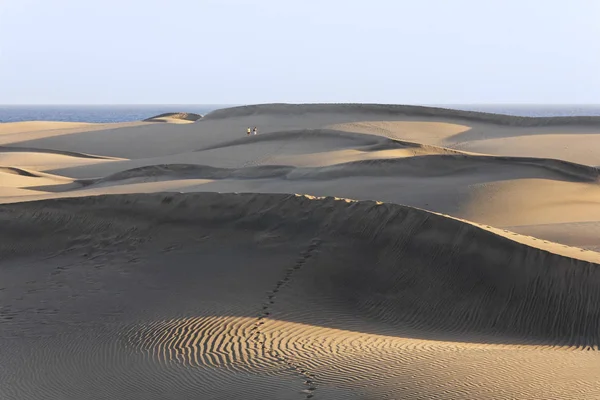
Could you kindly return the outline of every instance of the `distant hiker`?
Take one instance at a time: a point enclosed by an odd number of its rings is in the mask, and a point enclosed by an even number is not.
[[[247,129],[247,135],[249,136],[251,133],[251,129],[249,126]]]
[[[253,132],[254,135],[257,135],[257,127],[254,127]]]

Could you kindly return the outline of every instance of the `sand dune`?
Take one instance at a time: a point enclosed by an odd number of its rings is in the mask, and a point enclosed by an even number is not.
[[[487,114],[464,112],[470,115],[474,115],[473,119],[459,119],[447,116],[444,110],[420,107],[413,114],[410,107],[399,113],[388,113],[384,115],[371,112],[369,107],[347,107],[332,105],[313,106],[285,105],[291,109],[286,112],[271,113],[272,106],[253,106],[248,109],[255,110],[250,114],[243,108],[234,108],[214,111],[195,123],[169,127],[169,132],[165,134],[164,125],[152,123],[130,123],[126,129],[111,129],[108,123],[102,130],[84,132],[66,137],[62,135],[50,137],[11,139],[10,145],[58,149],[109,156],[128,158],[154,157],[161,155],[169,155],[220,144],[225,141],[245,137],[247,126],[257,126],[262,134],[272,132],[311,129],[319,129],[342,124],[389,121],[403,122],[408,132],[405,136],[396,138],[425,144],[444,145],[443,143],[431,143],[427,138],[413,137],[415,129],[425,134],[433,129],[434,135],[447,137],[466,131],[479,135],[482,131],[489,135],[496,131],[499,135],[512,135],[551,132],[561,128],[562,132],[590,132],[588,139],[600,133],[596,117],[557,119],[549,119],[559,124],[558,128],[546,120],[532,119],[526,127],[512,126],[514,122],[504,125],[499,125],[486,120]],[[515,118],[520,121],[521,117],[497,116],[493,118],[507,118],[511,121]],[[375,129],[366,133],[382,134]],[[133,140],[137,141],[135,146],[127,145]],[[449,110],[449,115],[454,115],[455,111]]]
[[[366,200],[379,200],[411,205],[497,226],[564,223],[600,219],[598,173],[596,168],[555,160],[528,158],[443,154],[412,156],[406,154],[390,153],[387,159],[366,159],[314,167],[269,164],[252,166],[248,163],[234,168],[221,168],[198,164],[169,164],[147,165],[118,172],[97,178],[71,179],[48,186],[29,186],[32,190],[49,192],[52,197],[58,192],[65,196],[113,193],[118,184],[118,193],[151,192],[154,183],[157,190],[186,191],[297,192],[327,195],[334,193],[341,196]],[[114,169],[123,163],[108,163],[103,166]],[[97,171],[102,165],[85,166]]]
[[[88,154],[48,149],[43,149],[0,146],[0,165],[9,165],[15,167],[34,169],[38,171],[47,171],[64,168],[73,167],[79,167],[84,165],[123,160],[118,158],[99,156]]]
[[[497,114],[432,107],[401,105],[369,104],[263,104],[259,105],[253,105],[234,107],[213,111],[204,117],[208,119],[228,118],[252,115],[282,115],[316,113],[372,114],[381,115],[399,115],[441,118],[451,118],[492,123],[501,125],[520,126],[540,126],[589,125],[596,126],[600,125],[600,117],[592,116],[558,117],[525,117]]]
[[[144,125],[146,123],[140,122],[108,123],[91,123],[69,122],[45,121],[32,121],[28,122],[22,122],[0,123],[0,144],[1,146],[28,141],[32,141],[47,138],[69,135],[86,132],[120,128]]]
[[[555,242],[563,243],[567,245],[573,245],[598,252],[600,252],[600,246],[597,242],[597,239],[600,235],[600,221],[590,221],[588,218],[581,222],[558,223],[552,224],[538,224],[530,226],[508,226],[505,228],[515,233],[525,232],[535,237],[544,237]]]
[[[3,174],[2,179],[2,185],[10,185],[9,176],[13,176],[15,180],[14,186],[21,185],[23,178],[37,178],[61,182],[66,181],[70,181],[70,179],[41,172],[14,167],[0,167],[0,173]]]
[[[271,104],[219,109],[205,116],[166,113],[144,121],[121,124],[37,123],[0,124],[0,371],[1,399],[83,399],[88,398],[169,399],[595,399],[599,398],[600,290],[600,159],[594,143],[600,143],[599,117],[527,118],[423,107],[362,104],[301,105]],[[246,127],[258,126],[259,135],[246,136]]]
[[[160,392],[153,394],[129,386],[131,380],[183,398],[239,395],[240,386],[250,385],[246,398],[305,398],[310,394],[326,398],[416,398],[424,393],[437,398],[593,398],[599,395],[597,383],[598,309],[599,265],[559,255],[563,247],[557,244],[543,251],[454,219],[403,206],[290,195],[214,194],[105,196],[2,205],[1,248],[5,265],[25,263],[27,269],[3,268],[4,299],[26,290],[26,296],[3,313],[2,338],[47,351],[33,353],[29,362],[46,369],[53,356],[60,354],[61,368],[73,374],[62,392],[64,398],[74,398],[91,385],[98,396],[121,392],[136,398],[162,398]],[[57,371],[31,379],[19,389],[23,399],[44,392]],[[115,371],[100,386],[90,374],[99,367]],[[49,274],[45,281],[34,278],[42,266]],[[48,301],[44,307],[26,308],[41,299]],[[13,365],[19,360],[5,359],[2,365]],[[572,373],[578,373],[577,383],[569,380]],[[58,340],[55,333],[63,332],[68,336]],[[69,326],[79,327],[75,336]],[[0,391],[10,396],[4,384]]]
[[[202,118],[202,115],[193,113],[182,113],[168,112],[170,113],[165,113],[145,119],[144,122],[159,122],[182,123],[191,123],[196,121]]]
[[[521,128],[496,126],[487,124],[473,124],[469,126],[447,123],[429,123],[418,121],[364,121],[329,125],[328,128],[341,131],[364,133],[374,133],[385,137],[408,140],[470,152],[508,156],[526,156],[544,158],[558,158],[568,161],[600,166],[600,159],[598,152],[594,151],[600,144],[600,130],[597,126],[545,127],[529,127]]]
[[[556,157],[569,161],[588,164],[600,167],[600,156],[596,150],[600,147],[600,137],[599,132],[575,134],[567,134],[563,132],[535,135],[488,139],[462,143],[453,147],[461,150],[517,156]]]
[[[423,177],[454,176],[464,173],[468,174],[475,169],[480,170],[487,168],[486,173],[492,175],[495,169],[504,169],[513,174],[512,178],[542,178],[558,180],[589,182],[596,183],[600,176],[600,171],[596,168],[555,160],[529,158],[457,155],[431,155],[416,157],[401,157],[382,159],[363,160],[320,167],[300,167],[281,165],[267,165],[232,169],[193,164],[170,164],[145,166],[119,172],[102,178],[92,179],[84,179],[77,181],[84,186],[139,178],[144,179],[153,178],[158,180],[171,179],[257,179],[278,178],[290,181],[299,180],[328,180],[352,177],[386,177],[419,176]]]
[[[77,187],[68,185],[74,181],[70,179],[41,172],[15,167],[4,167],[0,166],[0,192],[2,196],[9,199],[15,197],[29,200],[29,196],[39,195],[44,196],[47,192],[44,190],[36,190],[35,187],[40,186],[47,186],[52,187],[57,186],[67,190],[74,189]]]
[[[411,156],[433,154],[471,154],[434,146],[397,140],[392,140],[373,135],[367,135],[326,130],[291,130],[293,131],[275,132],[224,141],[217,144],[200,148],[193,151],[188,150],[181,153],[147,158],[139,158],[124,162],[84,167],[58,169],[53,172],[79,178],[88,178],[101,176],[128,169],[161,164],[189,164],[193,163],[225,168],[237,168],[270,164],[290,164],[298,166],[316,166],[331,165],[346,161],[357,161],[363,159],[394,158],[402,156]]]
[[[4,135],[16,133],[42,131],[61,130],[82,128],[84,129],[92,127],[96,124],[91,123],[77,122],[44,121],[26,121],[22,122],[0,123],[0,134]]]
[[[72,157],[84,158],[95,159],[104,159],[115,160],[115,158],[82,153],[59,150],[48,149],[32,148],[12,146],[0,146],[0,153],[42,153],[60,155]]]

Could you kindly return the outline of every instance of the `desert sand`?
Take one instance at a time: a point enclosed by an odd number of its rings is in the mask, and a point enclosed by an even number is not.
[[[600,390],[600,117],[526,118],[424,107],[358,104],[271,104],[221,109],[203,116],[181,112],[123,124],[29,122],[0,124],[0,399],[13,399],[420,399],[599,399]],[[246,137],[246,128],[257,126],[260,134]]]

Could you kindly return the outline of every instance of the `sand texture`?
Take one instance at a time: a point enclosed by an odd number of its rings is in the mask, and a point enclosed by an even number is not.
[[[527,118],[419,107],[360,104],[312,105],[272,104],[221,109],[202,117],[184,113],[159,115],[142,122],[111,124],[32,122],[0,124],[0,399],[43,399],[183,399],[599,399],[600,390],[600,119],[592,117]],[[245,128],[257,126],[260,134],[247,136]]]
[[[170,113],[165,113],[145,119],[144,122],[160,122],[183,123],[191,123],[196,121],[202,118],[202,115],[194,113],[190,113],[178,112],[180,113],[172,112],[168,112]]]

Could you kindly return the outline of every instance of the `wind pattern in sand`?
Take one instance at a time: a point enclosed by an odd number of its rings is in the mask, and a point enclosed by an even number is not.
[[[600,253],[599,165],[600,127],[599,117],[529,118],[410,106],[362,105],[275,105],[221,109],[202,117],[188,113],[167,113],[144,121],[113,124],[23,122],[0,125],[0,398],[10,400],[112,398],[143,399],[474,399],[596,399],[600,397]],[[259,135],[245,136],[248,127],[259,126]]]

